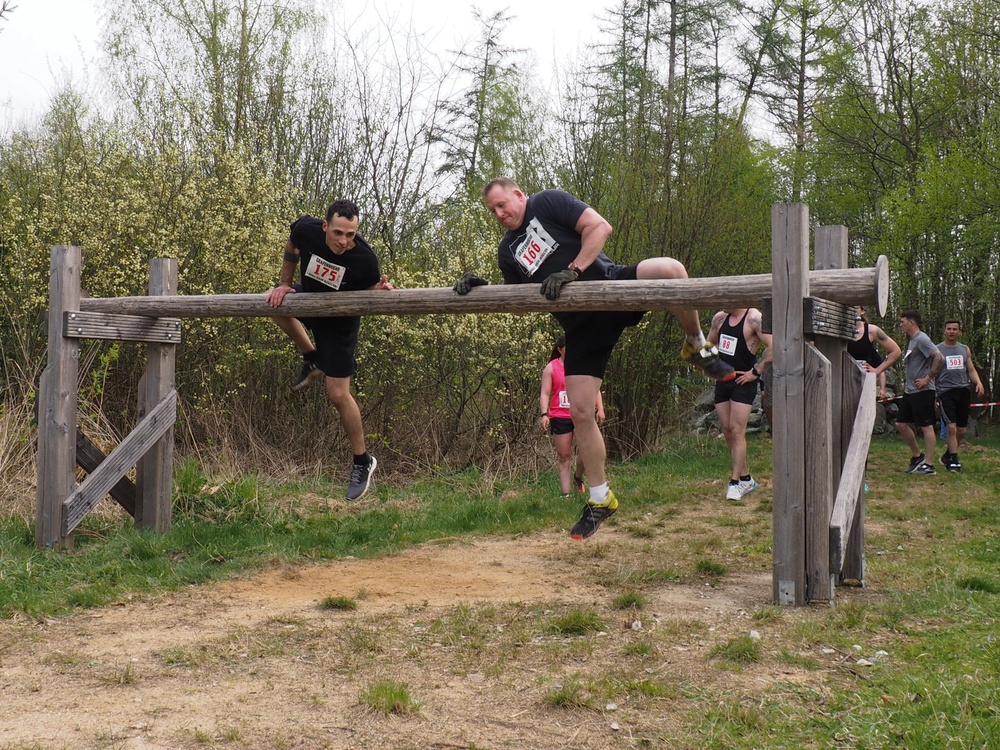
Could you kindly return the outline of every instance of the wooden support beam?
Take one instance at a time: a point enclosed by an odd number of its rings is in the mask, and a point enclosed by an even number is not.
[[[775,417],[773,448],[773,594],[775,603],[782,605],[802,605],[806,603],[805,516],[805,413],[804,340],[802,325],[802,302],[810,294],[809,257],[809,209],[801,203],[772,206],[772,266],[774,270],[773,320],[774,354],[772,373],[774,380],[773,412]]]
[[[167,343],[178,344],[181,340],[181,321],[177,318],[153,318],[141,316],[74,311],[64,313],[64,326],[63,335],[70,338],[86,338],[108,340]]]
[[[876,374],[869,372],[864,372],[858,406],[830,522],[830,566],[833,574],[840,574],[843,570],[847,554],[846,547],[856,521],[858,503],[863,491],[866,464],[876,412]]]
[[[837,416],[831,408],[833,386],[831,362],[814,344],[805,342],[805,406],[804,413],[806,442],[805,451],[805,526],[806,600],[832,603],[833,595],[832,577],[829,568],[829,526],[830,512],[833,505],[834,480],[833,447],[834,422]]]
[[[169,531],[172,520],[173,427],[172,420],[159,439],[137,460],[136,471],[137,483],[136,526],[162,532]],[[140,384],[138,409],[140,417],[152,413],[169,394],[174,393],[177,341],[165,343],[150,343],[147,348],[147,365]],[[163,258],[151,260],[149,291],[151,299],[175,294],[177,282],[177,260]]]
[[[537,285],[493,285],[475,288],[465,297],[458,296],[449,288],[401,289],[389,291],[361,291],[338,293],[300,293],[287,296],[281,308],[272,308],[266,303],[264,294],[240,294],[162,297],[85,298],[79,303],[82,311],[158,317],[315,317],[351,315],[463,314],[501,312],[519,313],[588,310],[664,310],[679,306],[712,310],[733,306],[759,306],[762,299],[772,297],[772,275],[761,274],[731,277],[641,281],[585,281],[566,285],[559,299],[551,302],[542,296]],[[882,257],[875,268],[830,270],[808,272],[809,287],[815,296],[847,305],[879,306],[888,293],[887,261]]]
[[[141,421],[137,426],[107,457],[105,461],[76,488],[62,503],[62,536],[68,536],[84,518],[121,478],[156,441],[172,428],[176,419],[177,396],[175,391],[171,391],[166,398]]]
[[[76,446],[76,463],[89,474],[93,474],[107,458],[103,451],[95,444],[78,428]],[[134,518],[136,502],[136,489],[134,483],[124,476],[108,491],[111,497]]]
[[[75,486],[79,353],[79,341],[63,337],[62,322],[64,312],[77,310],[80,298],[81,248],[70,246],[53,246],[50,257],[50,303],[48,325],[48,363],[40,379],[38,399],[38,439],[35,542],[39,548],[70,547],[73,541],[61,527],[62,500],[72,492]]]

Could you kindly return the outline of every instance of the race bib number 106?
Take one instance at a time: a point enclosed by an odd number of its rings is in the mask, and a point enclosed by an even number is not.
[[[319,256],[313,255],[310,259],[305,275],[335,290],[339,290],[346,271],[345,267],[330,262]]]

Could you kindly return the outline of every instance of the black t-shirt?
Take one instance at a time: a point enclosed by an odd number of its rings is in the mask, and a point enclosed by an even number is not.
[[[574,229],[581,216],[589,206],[563,190],[545,190],[528,197],[524,221],[517,230],[508,230],[501,239],[498,250],[498,264],[506,284],[540,283],[551,274],[565,269],[576,259],[581,247],[581,235]],[[605,280],[613,277],[615,264],[602,252],[581,276],[581,280]]]
[[[322,219],[304,215],[291,224],[289,240],[300,252],[300,279],[303,292],[355,291],[368,289],[377,284],[382,276],[377,256],[360,234],[355,236],[355,246],[338,256],[327,245]],[[356,325],[360,320],[360,316],[334,316],[336,317],[311,319],[313,323],[327,322],[335,326]]]

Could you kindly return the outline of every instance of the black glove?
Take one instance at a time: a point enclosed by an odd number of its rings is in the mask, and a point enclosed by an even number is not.
[[[453,287],[453,291],[462,296],[467,295],[473,287],[488,285],[488,281],[479,277],[472,273],[467,272],[457,281]]]
[[[548,300],[556,300],[560,295],[562,286],[575,280],[580,276],[579,271],[574,268],[567,268],[567,269],[554,273],[549,276],[542,282],[541,288],[541,292]]]

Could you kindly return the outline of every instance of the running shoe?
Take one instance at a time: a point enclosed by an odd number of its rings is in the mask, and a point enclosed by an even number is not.
[[[727,488],[726,496],[726,500],[735,501],[740,500],[742,496],[739,482],[730,482]]]
[[[922,453],[918,456],[910,459],[909,464],[905,470],[908,473],[912,473],[920,466],[924,464],[925,460],[925,455]]]
[[[617,511],[619,504],[613,493],[609,491],[607,499],[602,505],[596,505],[588,501],[585,506],[580,518],[571,530],[571,539],[580,540],[588,538],[595,533],[603,522]]]
[[[752,476],[749,480],[740,480],[739,487],[741,497],[748,495],[758,488],[758,484]]]
[[[717,381],[728,381],[736,378],[736,373],[733,367],[720,359],[718,349],[714,345],[706,344],[701,348],[697,349],[685,340],[679,357],[685,362],[700,369],[710,378]]]
[[[942,454],[939,460],[945,468],[948,468],[951,462],[952,454],[947,452]]]
[[[914,469],[913,473],[924,475],[936,474],[936,469],[931,465],[927,463],[922,463]]]
[[[369,464],[353,464],[352,467],[346,497],[351,501],[360,499],[369,489],[371,482],[371,477],[377,466],[377,461],[374,456],[369,455]]]
[[[577,475],[574,475],[572,480],[573,486],[576,492],[582,495],[586,493],[587,489],[586,485],[583,478]]]
[[[292,390],[298,391],[306,387],[309,383],[323,375],[323,373],[313,361],[305,360],[298,376],[292,386]]]
[[[961,464],[958,460],[953,458],[952,462],[948,466],[948,471],[953,472],[961,472],[962,468]]]

